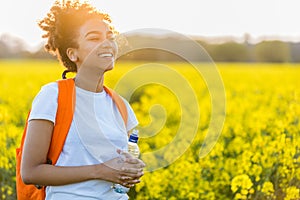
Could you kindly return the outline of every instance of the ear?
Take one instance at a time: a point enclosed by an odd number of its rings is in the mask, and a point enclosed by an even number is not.
[[[77,53],[76,49],[72,48],[68,48],[66,51],[68,57],[72,62],[76,62],[78,60]]]

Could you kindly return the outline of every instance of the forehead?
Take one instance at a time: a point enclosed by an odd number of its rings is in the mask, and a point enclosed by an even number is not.
[[[91,19],[87,21],[79,28],[79,32],[80,36],[84,36],[90,32],[98,32],[105,33],[109,31],[110,31],[108,24],[107,24],[103,21],[100,19]]]

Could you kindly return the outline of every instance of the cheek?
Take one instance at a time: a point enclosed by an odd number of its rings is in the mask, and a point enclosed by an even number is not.
[[[94,46],[89,46],[91,47],[82,48],[79,55],[78,56],[81,61],[84,61],[82,60],[87,59],[92,56],[96,53],[96,47]]]
[[[113,41],[112,42],[112,46],[115,52],[115,54],[118,54],[118,46],[117,42]]]

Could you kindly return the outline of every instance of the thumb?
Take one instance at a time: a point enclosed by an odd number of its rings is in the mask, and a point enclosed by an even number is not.
[[[116,150],[118,154],[121,154],[122,152],[122,150],[120,149],[118,149]]]
[[[131,154],[130,154],[126,151],[125,150],[117,149],[117,153],[119,154],[123,161],[127,161],[126,160],[132,157]]]
[[[120,154],[127,158],[131,158],[133,156],[131,154],[126,151],[121,151],[121,153]]]

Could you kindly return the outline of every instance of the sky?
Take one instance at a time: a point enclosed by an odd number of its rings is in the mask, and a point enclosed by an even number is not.
[[[300,1],[298,0],[126,0],[90,0],[91,4],[97,7],[99,10],[107,13],[112,17],[113,23],[117,30],[122,33],[139,29],[148,28],[164,29],[191,36],[214,37],[222,36],[243,37],[244,33],[250,34],[253,41],[268,38],[278,38],[297,42],[300,41]],[[37,25],[37,21],[43,18],[49,10],[55,0],[1,0],[0,13],[1,26],[0,29],[0,35],[8,33],[23,39],[31,47],[37,46],[43,42],[41,38],[42,32]]]

